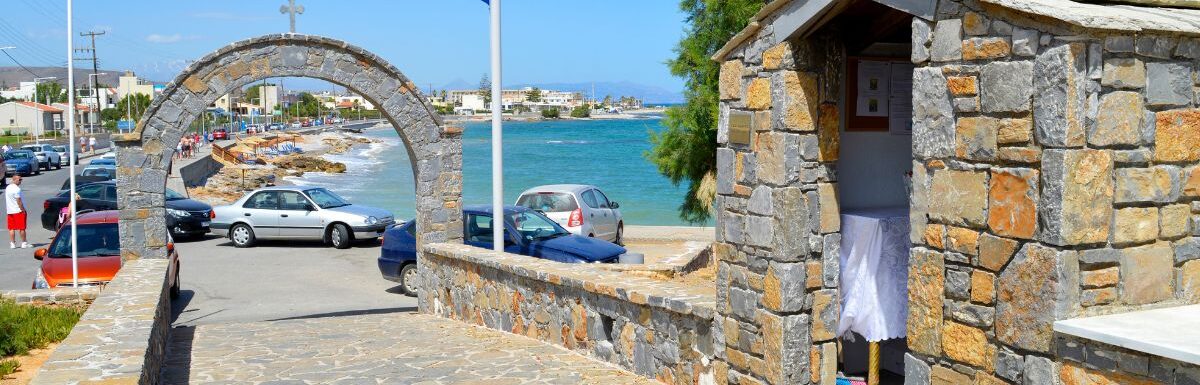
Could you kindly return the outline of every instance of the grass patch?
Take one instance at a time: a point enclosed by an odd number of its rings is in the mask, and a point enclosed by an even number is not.
[[[61,307],[47,307],[15,304],[12,300],[0,299],[0,357],[6,357],[26,354],[32,349],[43,348],[50,343],[59,342],[66,338],[79,319],[82,313],[81,309]],[[19,364],[14,360],[2,360],[0,364],[0,376],[10,374]]]
[[[1,378],[9,374],[13,373],[20,367],[20,363],[14,359],[8,359],[6,360],[0,360],[0,378]]]

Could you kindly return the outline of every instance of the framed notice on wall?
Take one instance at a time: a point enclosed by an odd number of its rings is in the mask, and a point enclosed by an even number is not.
[[[881,58],[849,57],[847,61],[847,131],[874,131],[905,135],[911,134],[911,126],[912,64],[907,61],[898,61],[893,58]]]

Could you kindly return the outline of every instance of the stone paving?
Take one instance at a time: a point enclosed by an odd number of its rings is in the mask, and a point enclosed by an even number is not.
[[[392,313],[338,317],[315,318],[173,328],[163,378],[165,384],[528,384],[651,384],[655,382],[623,370],[535,340],[431,316],[412,313]]]

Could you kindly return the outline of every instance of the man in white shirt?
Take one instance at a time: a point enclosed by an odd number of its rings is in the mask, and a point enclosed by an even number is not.
[[[4,194],[7,214],[7,225],[10,237],[10,248],[17,248],[15,241],[18,231],[22,240],[21,248],[28,248],[26,227],[27,217],[24,205],[20,185],[23,178],[19,175],[14,175],[11,182],[5,190]]]
[[[88,139],[88,148],[93,154],[96,150],[96,138],[93,136],[89,136]]]

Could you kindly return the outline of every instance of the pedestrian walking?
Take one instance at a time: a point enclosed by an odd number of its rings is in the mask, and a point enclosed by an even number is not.
[[[22,242],[19,248],[28,248],[26,226],[27,217],[20,186],[23,178],[19,175],[14,175],[11,182],[6,188],[4,193],[7,216],[7,225],[10,237],[10,248],[17,248],[16,240],[16,236],[19,232]]]
[[[87,136],[81,136],[79,139],[79,151],[83,152],[87,152]]]
[[[93,152],[97,151],[96,150],[96,146],[97,142],[95,136],[89,136],[88,139],[88,148]]]

